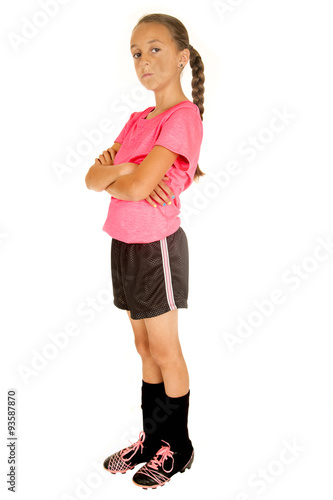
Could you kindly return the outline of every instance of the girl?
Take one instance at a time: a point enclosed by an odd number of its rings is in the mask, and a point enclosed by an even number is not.
[[[113,146],[101,154],[87,173],[86,186],[96,191],[107,191],[112,197],[103,230],[112,237],[111,252],[111,270],[115,307],[126,310],[134,333],[136,348],[142,359],[142,387],[141,392],[143,420],[143,429],[137,442],[109,456],[104,462],[104,467],[112,473],[128,471],[140,463],[146,462],[133,476],[133,483],[146,489],[164,485],[175,474],[191,467],[194,456],[194,450],[188,433],[189,377],[178,336],[178,308],[187,308],[189,260],[187,238],[179,220],[180,206],[179,195],[204,173],[199,169],[198,160],[203,134],[202,122],[204,94],[204,66],[198,52],[190,45],[187,30],[179,20],[169,15],[153,14],[142,17],[132,32],[130,47],[137,76],[144,87],[154,92],[156,105],[141,112],[132,113]],[[180,81],[181,73],[189,61],[192,71],[192,102],[183,93]]]

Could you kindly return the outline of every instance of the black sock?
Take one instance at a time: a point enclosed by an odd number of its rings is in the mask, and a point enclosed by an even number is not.
[[[148,448],[156,448],[156,452],[161,445],[161,424],[159,416],[161,409],[161,405],[165,398],[164,382],[156,384],[148,383],[142,380],[142,403],[141,405],[143,417],[143,429],[145,433],[145,438],[144,445]]]
[[[171,451],[176,451],[185,452],[190,451],[193,449],[191,440],[190,440],[188,432],[188,418],[189,402],[190,390],[187,394],[181,397],[173,398],[166,395],[164,401],[165,405],[164,409],[164,413],[167,417],[164,422],[161,431],[161,439],[170,444]],[[162,445],[166,445],[163,442]]]

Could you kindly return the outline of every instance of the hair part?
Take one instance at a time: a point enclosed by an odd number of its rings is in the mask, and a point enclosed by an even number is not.
[[[192,71],[192,79],[191,83],[192,87],[192,95],[193,103],[198,106],[200,113],[201,120],[203,120],[204,106],[204,93],[205,89],[204,84],[205,80],[204,69],[204,65],[200,55],[189,42],[189,36],[186,28],[182,22],[175,17],[165,14],[156,13],[142,16],[133,30],[142,23],[154,23],[161,24],[168,28],[171,36],[175,43],[178,50],[181,51],[188,48],[190,52],[190,64]],[[194,177],[194,181],[198,182],[200,176],[206,175],[197,165]]]

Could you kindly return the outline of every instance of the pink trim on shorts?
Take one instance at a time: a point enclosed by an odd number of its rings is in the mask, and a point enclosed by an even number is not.
[[[165,280],[166,294],[169,306],[171,310],[177,309],[174,299],[173,292],[171,276],[171,271],[170,266],[168,248],[167,243],[167,239],[166,237],[160,240],[162,256],[164,275]]]

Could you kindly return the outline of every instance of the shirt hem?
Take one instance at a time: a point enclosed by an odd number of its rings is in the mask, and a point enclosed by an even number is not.
[[[175,229],[169,230],[166,232],[168,233],[163,236],[159,238],[153,240],[145,241],[139,241],[141,242],[135,241],[125,241],[122,239],[115,237],[117,236],[112,236],[113,231],[109,231],[103,226],[102,230],[108,234],[111,238],[115,239],[124,243],[131,244],[138,244],[151,243],[159,241],[175,233],[179,228],[181,224],[181,222],[180,220],[178,227]]]

